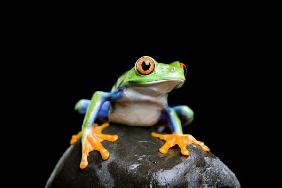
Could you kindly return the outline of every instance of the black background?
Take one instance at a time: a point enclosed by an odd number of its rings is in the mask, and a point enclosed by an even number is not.
[[[9,42],[5,49],[13,49],[15,53],[9,54],[10,62],[18,62],[9,64],[13,72],[9,77],[15,77],[14,83],[8,85],[10,93],[17,105],[22,104],[19,113],[21,123],[16,128],[27,148],[19,146],[18,150],[23,149],[25,154],[19,157],[25,166],[22,170],[31,169],[32,173],[25,173],[27,180],[38,181],[41,185],[45,184],[60,157],[68,147],[71,135],[79,131],[82,123],[83,117],[74,112],[74,104],[83,97],[89,99],[96,90],[109,91],[119,76],[126,71],[134,66],[135,61],[141,56],[146,55],[153,56],[158,62],[169,63],[178,60],[187,65],[188,69],[187,81],[182,88],[174,91],[169,96],[169,104],[174,105],[184,104],[189,106],[195,111],[195,120],[185,131],[208,145],[213,153],[221,159],[237,176],[242,185],[254,185],[257,180],[250,177],[256,172],[257,167],[254,156],[258,153],[256,139],[259,139],[258,131],[265,120],[264,115],[262,97],[257,98],[268,85],[263,76],[267,70],[261,70],[266,68],[264,39],[261,30],[261,16],[254,19],[252,15],[237,12],[226,10],[214,11],[208,8],[194,13],[189,13],[190,9],[181,11],[173,8],[170,12],[163,11],[150,18],[150,14],[140,18],[128,18],[137,13],[133,9],[124,15],[116,14],[107,16],[86,14],[70,10],[40,13],[40,10],[25,17],[17,16],[11,24]]]
[[[184,130],[204,142],[210,147],[212,152],[219,157],[237,174],[239,179],[244,181],[242,168],[245,164],[246,156],[242,155],[244,148],[245,136],[252,126],[251,122],[250,105],[248,90],[251,85],[245,83],[250,81],[246,69],[240,67],[246,67],[241,50],[229,45],[234,40],[226,41],[203,41],[208,37],[198,36],[188,41],[183,38],[176,38],[173,43],[155,44],[149,39],[136,38],[135,42],[129,43],[124,43],[123,39],[115,41],[108,40],[97,43],[93,42],[93,49],[87,47],[84,42],[78,42],[53,48],[46,54],[45,73],[40,73],[39,77],[49,78],[42,82],[37,91],[35,97],[41,107],[40,113],[42,117],[40,128],[43,132],[40,136],[46,149],[42,152],[46,159],[44,174],[47,178],[59,158],[68,146],[71,135],[79,131],[83,118],[75,112],[73,108],[76,102],[82,98],[90,98],[96,90],[109,91],[116,80],[123,72],[133,67],[136,60],[143,55],[149,55],[161,62],[169,63],[175,60],[179,60],[187,65],[189,71],[187,81],[183,88],[173,91],[169,97],[170,105],[187,104],[195,111],[195,122]],[[61,62],[65,62],[65,66],[57,66]],[[212,43],[218,43],[214,47]]]

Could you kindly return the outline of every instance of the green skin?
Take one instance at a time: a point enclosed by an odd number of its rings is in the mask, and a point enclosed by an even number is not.
[[[121,87],[125,87],[131,84],[132,83],[145,84],[151,84],[155,82],[167,80],[167,81],[172,80],[174,80],[185,81],[184,70],[180,66],[180,61],[176,61],[170,64],[157,63],[155,69],[151,74],[147,75],[141,75],[136,72],[135,67],[134,67],[125,73],[121,76],[120,76],[112,90],[112,91],[116,89]]]
[[[133,86],[138,85],[145,88],[156,83],[161,82],[165,85],[173,81],[175,86],[171,89],[181,87],[185,80],[184,70],[180,65],[180,61],[176,61],[170,64],[156,63],[155,69],[151,74],[147,75],[139,75],[134,67],[119,77],[116,83],[113,87],[110,93],[103,92],[99,91],[95,92],[90,102],[85,105],[85,100],[80,100],[76,105],[75,109],[81,113],[85,113],[85,108],[87,108],[86,114],[83,122],[82,129],[82,139],[84,139],[88,129],[91,127],[97,118],[99,109],[100,109],[104,101],[110,101],[111,104],[123,102],[123,95],[119,96],[114,95],[120,95],[116,92],[124,88],[129,88]],[[163,110],[170,109],[171,114],[168,118],[171,127],[173,132],[180,134],[182,134],[181,118],[187,120],[186,124],[192,123],[193,117],[193,111],[187,106],[178,106],[174,108],[171,108],[164,104]],[[136,97],[134,101],[143,100]],[[164,95],[168,95],[165,92]]]
[[[131,69],[120,76],[110,92],[106,92],[96,91],[91,100],[82,99],[76,104],[75,109],[80,113],[85,114],[81,132],[82,134],[82,150],[86,149],[87,140],[87,136],[91,134],[91,129],[96,120],[100,118],[101,115],[106,116],[109,121],[132,126],[153,126],[160,120],[166,120],[171,128],[172,133],[179,135],[183,135],[182,129],[182,125],[186,125],[192,122],[194,113],[189,107],[184,105],[172,107],[168,106],[167,101],[167,96],[170,91],[183,85],[185,78],[183,66],[180,62],[176,61],[169,64],[157,63],[156,61],[154,71],[147,75],[143,75],[138,72],[136,66]],[[87,161],[87,156],[83,155],[83,161]],[[107,103],[109,107],[105,107]]]

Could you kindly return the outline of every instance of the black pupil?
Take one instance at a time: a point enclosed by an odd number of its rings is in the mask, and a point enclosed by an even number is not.
[[[143,61],[142,64],[142,68],[145,72],[146,71],[150,69],[150,62],[148,61]]]

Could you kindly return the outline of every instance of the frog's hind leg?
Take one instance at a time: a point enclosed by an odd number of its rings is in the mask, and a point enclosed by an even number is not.
[[[85,114],[91,101],[86,99],[82,99],[78,101],[75,106],[75,110],[80,114]],[[108,114],[110,107],[110,103],[109,101],[105,101],[102,105],[98,113],[98,118],[102,118],[104,120],[108,120]]]
[[[173,128],[173,132],[180,130],[177,132],[181,132],[182,128],[180,127],[189,125],[193,120],[194,118],[194,113],[192,109],[185,105],[181,105],[177,106],[169,108],[170,113],[169,115],[168,110],[166,110],[161,113],[160,120],[158,124],[160,128],[158,128],[157,132],[161,133],[167,127],[162,125],[167,124],[167,120],[171,120],[169,119],[174,117],[173,116],[176,118],[179,118],[181,122],[180,126],[179,124],[175,122],[169,122],[170,128]],[[174,114],[175,113],[177,114]]]
[[[91,101],[86,99],[82,99],[78,101],[75,106],[75,110],[80,114],[85,114]],[[110,107],[110,103],[109,101],[105,101],[102,105],[98,113],[98,118],[102,119],[106,121],[108,120],[108,114]]]
[[[86,99],[82,99],[78,101],[75,106],[75,110],[78,111],[79,114],[85,114],[89,105],[91,101]]]
[[[176,106],[172,108],[175,110],[175,111],[178,117],[180,118],[182,126],[184,126],[188,125],[193,121],[194,117],[194,113],[192,109],[185,105],[180,105],[182,106]]]

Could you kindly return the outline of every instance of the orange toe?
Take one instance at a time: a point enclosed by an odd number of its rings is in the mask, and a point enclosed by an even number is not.
[[[85,136],[82,142],[82,157],[80,165],[81,170],[82,169],[86,168],[88,164],[88,160],[87,158],[90,152],[95,150],[99,152],[100,152],[101,156],[103,160],[107,160],[108,159],[110,154],[109,153],[107,149],[105,149],[101,142],[102,142],[105,140],[113,142],[117,140],[119,136],[115,135],[111,135],[100,133],[104,130],[103,129],[109,126],[109,123],[106,123],[100,126],[99,126],[96,124],[92,127],[90,131],[88,131],[88,135]]]
[[[72,136],[70,143],[72,145],[76,143],[81,137],[82,136],[82,132],[81,131],[75,135]]]
[[[181,154],[187,156],[191,154],[187,148],[188,145],[193,144],[199,146],[202,150],[207,151],[209,151],[209,148],[202,142],[196,140],[192,135],[186,134],[175,134],[177,133],[169,134],[164,134],[154,133],[153,131],[152,136],[160,139],[165,141],[165,143],[159,150],[160,152],[164,154],[168,152],[169,149],[175,145],[178,145],[181,151]]]

